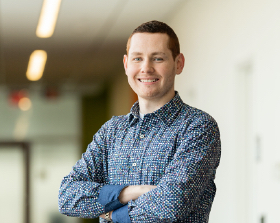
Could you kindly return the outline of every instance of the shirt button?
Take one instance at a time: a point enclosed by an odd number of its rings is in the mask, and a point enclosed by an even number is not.
[[[144,135],[142,134],[141,133],[140,138],[144,138]]]
[[[136,166],[138,164],[134,163],[133,162],[132,166]]]

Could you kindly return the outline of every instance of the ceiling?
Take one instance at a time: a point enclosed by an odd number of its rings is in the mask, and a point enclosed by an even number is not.
[[[35,33],[41,9],[44,0],[0,0],[0,86],[4,86],[10,89],[21,88],[29,88],[33,86],[58,86],[62,89],[70,89],[79,90],[102,84],[104,81],[112,79],[123,72],[122,58],[125,53],[126,41],[133,29],[144,22],[152,20],[158,20],[166,22],[172,17],[185,1],[183,0],[143,0],[139,1],[133,0],[62,0],[55,31],[52,37],[48,38],[38,38]],[[42,79],[35,83],[27,80],[26,75],[26,71],[30,54],[36,49],[42,49],[47,52],[48,57],[44,73]]]

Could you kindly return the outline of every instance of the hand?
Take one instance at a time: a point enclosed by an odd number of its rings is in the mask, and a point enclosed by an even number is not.
[[[112,219],[112,215],[113,211],[110,211],[109,214],[110,219]],[[105,212],[103,215],[102,213],[99,217],[103,218],[104,220],[105,218]]]
[[[156,188],[156,186],[152,185],[132,185],[134,186],[129,186],[124,188],[121,192],[118,198],[119,200],[122,204],[126,204],[131,200],[135,200],[140,196],[150,191],[151,190]]]

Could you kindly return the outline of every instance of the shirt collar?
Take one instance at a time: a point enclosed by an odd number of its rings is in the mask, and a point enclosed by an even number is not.
[[[179,94],[176,90],[175,92],[175,96],[167,103],[159,109],[150,114],[156,115],[159,119],[161,119],[167,126],[171,125],[178,115],[179,111],[180,111],[182,106],[183,106],[183,102],[179,95]],[[140,119],[139,112],[139,103],[138,101],[134,103],[129,114],[129,120],[131,126],[137,119]]]

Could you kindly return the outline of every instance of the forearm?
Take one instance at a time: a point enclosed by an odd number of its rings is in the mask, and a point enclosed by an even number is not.
[[[140,196],[146,193],[155,188],[156,188],[156,186],[150,185],[135,185],[131,186],[128,186],[122,189],[117,199],[119,203],[120,201],[121,203],[126,206],[122,206],[122,207],[109,212],[110,217],[114,222],[118,222],[122,221],[123,222],[131,222],[128,213],[128,207],[127,203],[131,200],[135,200]],[[104,187],[105,190],[100,194],[101,196],[104,192],[108,192],[105,194],[114,194],[113,196],[108,196],[114,198],[116,197],[114,193],[114,186],[110,185],[112,186],[107,187],[107,186]],[[117,203],[114,200],[106,198],[104,201],[107,200],[107,202],[112,203]],[[105,214],[101,214],[100,217],[105,219]],[[105,187],[106,187],[108,188],[106,190]],[[107,205],[106,206],[105,204],[105,210]],[[110,206],[113,207],[112,205]]]
[[[108,212],[113,211],[120,208],[125,205],[131,200],[135,200],[140,196],[145,193],[146,193],[155,188],[156,188],[156,186],[148,185],[135,185],[131,186],[119,185],[106,185],[101,188],[98,201],[105,207],[105,212]]]
[[[131,200],[135,200],[142,195],[146,193],[155,188],[157,187],[153,185],[132,185],[134,186],[129,186],[124,188],[121,192],[119,196],[119,200],[122,204],[126,204]]]

